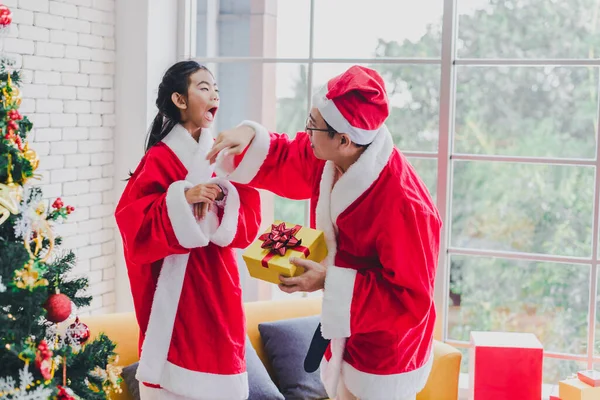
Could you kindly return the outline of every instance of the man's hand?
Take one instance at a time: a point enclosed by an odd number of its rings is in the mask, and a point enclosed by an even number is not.
[[[226,155],[236,155],[241,154],[244,150],[251,142],[254,139],[255,133],[254,129],[248,126],[242,125],[226,131],[220,132],[206,158],[212,165],[216,160],[217,156],[222,150],[226,149]]]
[[[291,263],[299,267],[303,267],[305,271],[302,275],[295,277],[291,277],[279,276],[281,283],[279,287],[283,292],[292,293],[300,291],[303,292],[313,292],[324,288],[326,273],[326,268],[320,264],[313,261],[295,257],[290,258]]]

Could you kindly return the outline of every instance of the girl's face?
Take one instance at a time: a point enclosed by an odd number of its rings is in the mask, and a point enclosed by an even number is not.
[[[217,85],[212,74],[208,71],[203,69],[197,71],[190,76],[187,97],[184,101],[184,107],[180,107],[182,115],[182,122],[190,122],[195,126],[199,128],[209,128],[212,124],[219,106],[219,95]]]

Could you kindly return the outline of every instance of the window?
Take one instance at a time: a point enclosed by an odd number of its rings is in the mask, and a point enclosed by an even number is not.
[[[600,337],[596,340],[596,327],[600,328],[598,195],[600,188],[598,141],[600,32],[596,0],[549,2],[541,0],[420,0],[418,8],[411,2],[370,1],[367,8],[362,3],[339,0],[230,1],[197,0],[196,57],[216,72],[223,101],[217,120],[217,130],[230,128],[244,119],[256,119],[270,129],[293,134],[303,129],[312,94],[329,79],[353,64],[368,65],[384,76],[393,109],[387,124],[399,148],[405,153],[432,193],[446,222],[436,288],[440,337],[465,351],[471,330],[531,331],[544,343],[546,355],[544,380],[551,384],[577,370],[600,365]],[[299,223],[307,221],[307,203],[275,198],[264,216]],[[467,372],[468,360],[465,356],[462,372]]]
[[[597,294],[598,188],[598,63],[595,59],[600,48],[600,38],[592,26],[599,21],[589,11],[595,3],[585,0],[567,2],[458,0],[451,6],[457,11],[458,19],[447,18],[447,44],[457,50],[448,59],[456,66],[441,65],[455,85],[449,97],[448,112],[451,127],[448,131],[450,184],[447,195],[448,227],[446,267],[449,271],[449,296],[447,303],[445,339],[459,347],[468,344],[468,330],[524,331],[536,334],[545,347],[544,382],[553,384],[579,369],[591,367],[597,359],[600,341],[594,344]],[[464,358],[464,371],[469,360]]]

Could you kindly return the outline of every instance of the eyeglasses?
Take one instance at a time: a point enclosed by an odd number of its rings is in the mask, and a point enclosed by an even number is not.
[[[324,129],[314,128],[309,126],[311,123],[310,117],[306,119],[305,130],[307,133],[309,130],[312,131],[318,131],[331,133],[333,134],[338,132],[333,129]]]

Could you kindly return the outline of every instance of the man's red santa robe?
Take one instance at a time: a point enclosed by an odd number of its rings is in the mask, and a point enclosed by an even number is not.
[[[116,210],[116,218],[123,240],[125,257],[138,321],[141,330],[140,345],[141,356],[137,376],[140,381],[165,389],[159,398],[168,398],[171,393],[191,399],[230,400],[247,399],[248,387],[244,352],[245,340],[245,327],[240,280],[234,247],[245,248],[257,236],[260,223],[260,198],[256,190],[213,177],[212,168],[205,158],[214,140],[209,131],[203,131],[198,144],[181,125],[177,125],[163,141],[149,150],[130,179]],[[186,202],[184,190],[199,183],[216,182],[226,191],[224,206],[216,207],[199,223],[194,217],[190,205]]]
[[[254,128],[256,136],[243,155],[233,158],[220,155],[217,160],[218,174],[235,181],[271,191],[286,198],[311,200],[311,226],[324,231],[329,253],[323,264],[327,267],[321,320],[323,336],[332,340],[321,365],[321,375],[329,396],[335,397],[340,376],[349,390],[360,399],[398,399],[412,397],[424,387],[433,362],[433,333],[435,321],[434,284],[438,258],[441,219],[427,189],[405,157],[395,148],[389,130],[383,125],[374,140],[357,161],[334,184],[335,166],[331,161],[325,162],[315,158],[307,133],[301,131],[291,142],[287,136],[269,132],[259,124],[247,121],[243,123]]]

